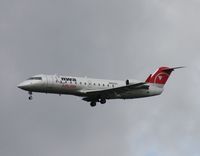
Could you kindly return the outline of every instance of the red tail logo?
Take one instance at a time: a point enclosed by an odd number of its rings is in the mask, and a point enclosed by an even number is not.
[[[164,67],[160,67],[155,73],[150,75],[145,82],[149,83],[162,84],[164,85],[167,81],[171,73],[174,69],[172,68]]]

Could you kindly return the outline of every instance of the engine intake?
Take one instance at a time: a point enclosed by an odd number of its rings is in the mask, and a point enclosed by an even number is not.
[[[128,79],[126,81],[126,85],[129,85],[130,83]]]

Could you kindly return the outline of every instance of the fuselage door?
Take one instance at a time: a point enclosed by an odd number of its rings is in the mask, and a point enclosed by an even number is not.
[[[47,75],[47,88],[49,89],[53,88],[53,77],[55,77],[51,75]]]

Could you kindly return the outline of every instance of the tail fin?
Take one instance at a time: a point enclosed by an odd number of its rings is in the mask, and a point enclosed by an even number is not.
[[[164,86],[167,81],[169,77],[173,70],[174,71],[175,69],[182,68],[184,67],[177,67],[173,68],[165,67],[160,67],[155,73],[150,75],[146,80],[145,82],[148,83],[159,84]]]

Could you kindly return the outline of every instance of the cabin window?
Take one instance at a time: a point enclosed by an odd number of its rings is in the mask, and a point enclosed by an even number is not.
[[[105,86],[105,84],[102,85]]]
[[[82,85],[82,82],[80,82],[80,85]]]
[[[100,83],[97,85],[100,86]]]
[[[84,84],[87,85],[86,81]]]
[[[95,86],[97,84],[94,83],[93,85]]]

